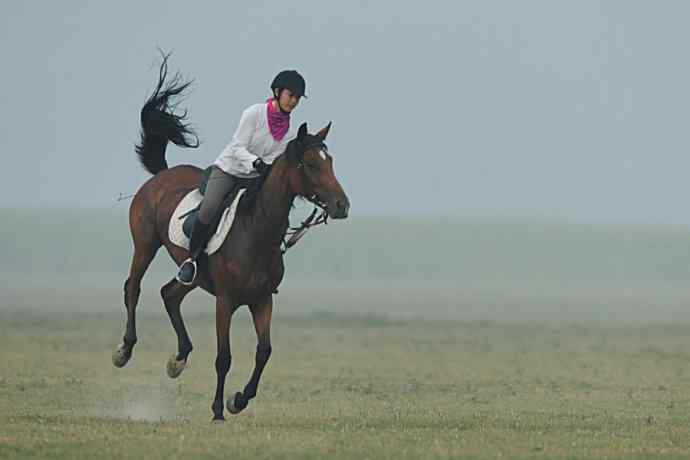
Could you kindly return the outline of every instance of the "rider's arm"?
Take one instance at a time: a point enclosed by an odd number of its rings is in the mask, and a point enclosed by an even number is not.
[[[258,121],[258,111],[255,106],[247,109],[243,112],[238,126],[228,147],[227,151],[236,169],[240,170],[245,173],[249,173],[254,172],[253,163],[258,157],[249,151],[248,147],[256,128]]]

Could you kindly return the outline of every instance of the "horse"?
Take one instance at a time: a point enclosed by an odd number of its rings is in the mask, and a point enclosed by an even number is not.
[[[239,414],[256,395],[261,376],[272,352],[270,332],[274,294],[282,280],[285,269],[281,244],[289,226],[289,214],[295,200],[301,197],[319,205],[331,219],[347,219],[350,202],[334,173],[333,160],[324,142],[331,127],[331,123],[315,134],[309,134],[305,123],[299,127],[297,135],[274,162],[253,197],[245,193],[240,204],[250,203],[239,207],[228,236],[217,252],[201,258],[195,283],[187,287],[174,278],[160,288],[160,294],[178,340],[178,351],[167,362],[167,373],[172,378],[178,377],[185,368],[193,347],[180,311],[181,303],[187,294],[198,287],[215,296],[217,349],[215,364],[217,379],[215,395],[211,406],[214,421],[224,421],[223,408],[224,384],[232,362],[229,338],[232,314],[241,306],[249,306],[257,338],[254,370],[244,389],[227,400],[227,409],[232,414]],[[169,141],[179,146],[194,148],[199,146],[198,138],[188,124],[184,123],[187,113],[177,113],[174,99],[186,90],[191,81],[184,82],[178,73],[166,80],[168,55],[164,55],[155,89],[141,110],[141,142],[135,147],[141,164],[152,175],[134,195],[129,211],[129,222],[134,248],[129,275],[124,284],[124,302],[126,309],[126,326],[123,340],[113,353],[113,365],[123,367],[130,359],[137,341],[136,324],[136,309],[140,294],[141,280],[160,247],[164,246],[178,267],[188,255],[186,250],[173,244],[168,237],[169,222],[177,205],[186,194],[200,185],[202,169],[188,164],[169,168],[164,156]]]

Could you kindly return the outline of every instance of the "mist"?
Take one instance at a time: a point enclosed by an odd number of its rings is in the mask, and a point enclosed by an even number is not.
[[[3,57],[2,111],[0,115],[0,146],[3,160],[0,207],[112,208],[119,193],[133,193],[147,177],[135,160],[133,147],[138,135],[139,109],[155,82],[160,48],[172,52],[170,67],[196,82],[185,104],[204,144],[197,150],[168,149],[170,164],[189,163],[204,167],[211,163],[230,139],[244,107],[268,98],[270,79],[283,68],[298,68],[306,77],[309,97],[295,111],[294,122],[307,121],[314,132],[333,119],[329,143],[338,176],[352,200],[354,216],[431,216],[535,218],[559,221],[688,225],[685,202],[688,140],[684,129],[690,65],[682,58],[690,35],[685,23],[690,5],[675,0],[659,5],[646,2],[435,2],[420,4],[352,2],[340,6],[305,0],[289,7],[281,2],[253,2],[250,7],[213,1],[195,9],[185,2],[142,3],[125,1],[110,5],[74,2],[62,6],[35,2],[5,2],[1,7],[0,53]]]
[[[168,163],[208,166],[229,141],[244,107],[268,98],[270,79],[283,68],[296,68],[306,76],[308,97],[293,114],[293,123],[308,122],[312,133],[333,120],[328,142],[338,178],[352,201],[351,218],[313,231],[286,257],[287,272],[278,299],[281,314],[330,314],[334,312],[396,317],[558,321],[677,321],[687,317],[689,262],[687,196],[688,138],[684,135],[690,67],[682,57],[690,34],[685,23],[690,8],[685,2],[510,2],[352,3],[336,5],[307,1],[289,7],[279,2],[256,2],[244,7],[221,2],[195,7],[178,1],[162,3],[4,3],[0,8],[0,52],[3,58],[0,146],[4,162],[0,184],[2,303],[3,310],[121,312],[121,291],[132,253],[127,220],[128,201],[115,198],[134,193],[149,176],[138,164],[133,147],[139,136],[139,111],[156,80],[161,48],[172,53],[170,66],[195,82],[183,104],[203,142],[199,150],[168,149]],[[162,250],[144,281],[143,314],[162,311],[157,289],[174,275],[175,267]],[[194,293],[187,308],[211,314],[211,298]],[[307,215],[310,209],[302,204],[292,213],[293,224]]]

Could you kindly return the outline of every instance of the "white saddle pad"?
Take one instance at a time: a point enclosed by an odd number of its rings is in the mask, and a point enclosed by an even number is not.
[[[184,233],[182,228],[185,218],[179,219],[182,215],[197,207],[203,198],[197,188],[184,197],[177,206],[170,220],[169,227],[169,238],[172,243],[182,248],[189,249],[189,239]],[[238,192],[231,206],[225,209],[215,232],[211,237],[205,250],[206,254],[211,254],[217,251],[224,241],[233,223],[238,203],[246,189],[241,189]]]

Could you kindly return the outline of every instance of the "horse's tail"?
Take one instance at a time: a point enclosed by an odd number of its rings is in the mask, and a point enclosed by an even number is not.
[[[165,156],[168,141],[182,147],[195,148],[199,146],[199,138],[185,121],[187,114],[186,110],[181,114],[175,114],[176,104],[170,100],[182,94],[192,82],[183,80],[179,73],[175,74],[170,81],[166,82],[167,72],[167,60],[171,54],[163,54],[163,60],[159,70],[158,82],[154,92],[148,99],[141,110],[141,138],[135,149],[141,163],[146,170],[154,175],[159,172],[168,168]]]

